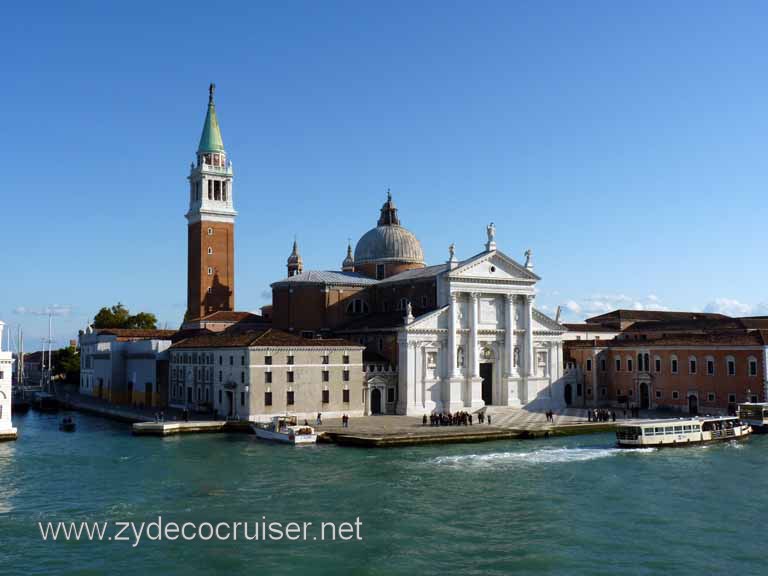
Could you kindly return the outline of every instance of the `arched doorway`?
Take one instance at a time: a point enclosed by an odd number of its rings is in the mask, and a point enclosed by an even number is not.
[[[694,415],[698,414],[698,397],[692,394],[688,398],[688,408],[689,414]]]
[[[493,404],[493,364],[485,362],[480,364],[479,374],[482,379],[482,386],[481,393],[485,406]]]
[[[381,405],[382,395],[380,388],[373,388],[371,392],[371,413],[375,415],[382,413],[382,409]]]
[[[649,387],[647,383],[642,383],[640,386],[640,405],[641,409],[649,409],[650,405],[650,394]]]
[[[572,385],[569,383],[565,385],[564,394],[564,398],[566,405],[570,406],[572,403]]]

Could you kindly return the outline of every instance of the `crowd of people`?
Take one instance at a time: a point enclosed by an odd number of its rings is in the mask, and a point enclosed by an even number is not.
[[[467,412],[461,411],[453,413],[433,413],[428,416],[424,415],[422,419],[422,423],[425,427],[429,421],[429,426],[471,426],[474,422],[474,415]],[[491,415],[480,411],[477,415],[477,420],[479,424],[487,423],[487,425],[491,425]]]
[[[588,410],[588,422],[601,422],[616,421],[616,415],[614,411],[610,411],[606,409],[595,409],[591,410]]]

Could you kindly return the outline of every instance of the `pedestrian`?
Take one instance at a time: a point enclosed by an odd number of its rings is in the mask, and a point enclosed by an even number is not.
[[[426,426],[427,422],[427,416],[428,415],[424,414],[422,420],[422,425],[425,426]]]
[[[473,418],[472,414],[469,414],[469,425],[472,426],[473,424]]]
[[[588,422],[592,422],[592,411],[588,411]]]
[[[320,412],[317,413],[316,422],[316,426],[318,426],[322,425],[322,416]]]
[[[615,411],[612,411],[611,413],[612,421],[615,422],[616,420],[616,415]]]
[[[491,414],[488,414],[487,417],[487,424],[490,425],[491,425]]]

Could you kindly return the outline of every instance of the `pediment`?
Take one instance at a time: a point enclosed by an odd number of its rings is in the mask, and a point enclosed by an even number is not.
[[[501,252],[497,251],[491,251],[482,253],[461,263],[459,267],[449,273],[451,278],[467,278],[489,280],[511,280],[536,281],[540,279],[537,275]]]
[[[566,332],[567,330],[564,326],[535,308],[533,310],[532,317],[534,325],[534,332],[539,331],[549,331]]]

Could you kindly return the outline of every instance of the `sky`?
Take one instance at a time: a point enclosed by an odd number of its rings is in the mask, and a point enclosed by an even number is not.
[[[483,250],[488,222],[495,222],[499,249],[520,262],[529,248],[541,279],[536,305],[548,314],[563,306],[563,320],[575,321],[616,308],[702,310],[744,315],[768,313],[761,232],[767,219],[768,111],[768,4],[763,2],[439,1],[383,2],[15,2],[4,6],[0,29],[4,76],[1,92],[0,152],[4,166],[0,196],[0,319],[13,329],[23,325],[27,351],[38,348],[49,327],[45,311],[53,309],[56,345],[64,345],[102,308],[122,301],[132,312],[153,311],[163,326],[178,327],[185,311],[187,176],[202,129],[209,82],[216,82],[217,117],[235,173],[233,196],[237,211],[235,308],[254,311],[271,300],[269,284],[284,277],[293,239],[297,238],[306,269],[339,269],[350,237],[353,243],[374,226],[389,187],[403,223],[420,238],[428,263],[445,262],[451,241],[462,259]]]

